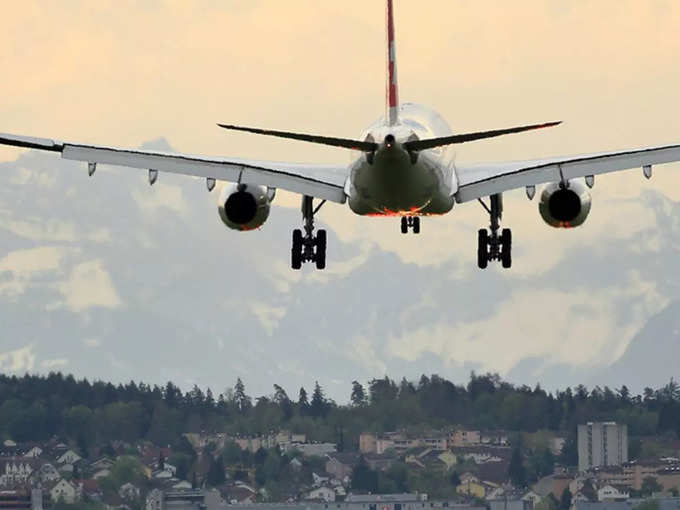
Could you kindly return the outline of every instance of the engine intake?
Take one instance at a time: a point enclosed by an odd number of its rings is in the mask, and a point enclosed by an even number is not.
[[[552,183],[546,186],[542,192],[539,204],[539,211],[544,221],[549,225],[555,228],[570,228],[582,225],[588,217],[591,207],[591,196],[585,185],[576,181],[569,181],[567,187],[561,187],[559,183]]]
[[[275,194],[275,189],[262,186],[243,184],[232,184],[224,187],[220,195],[218,206],[218,210],[221,220],[231,229],[243,231],[251,230],[261,227],[266,221],[269,215],[271,204]]]

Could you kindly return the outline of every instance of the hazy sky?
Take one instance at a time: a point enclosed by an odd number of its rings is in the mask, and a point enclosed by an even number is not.
[[[353,137],[383,112],[385,55],[383,0],[333,2],[234,0],[193,2],[157,1],[65,2],[24,2],[6,8],[0,22],[0,131],[133,147],[162,136],[178,151],[271,159],[327,162],[350,161],[344,151],[227,132],[214,124],[224,122]],[[475,203],[464,205],[445,218],[426,219],[420,238],[400,236],[396,221],[355,217],[345,206],[329,205],[320,216],[337,238],[329,247],[329,272],[289,273],[285,248],[292,224],[265,227],[258,235],[280,239],[284,250],[265,254],[253,270],[275,287],[279,301],[274,305],[263,295],[250,312],[280,342],[290,341],[278,327],[299,291],[314,285],[333,295],[351,277],[358,294],[382,287],[400,274],[374,279],[356,277],[378,253],[448,283],[451,301],[471,310],[452,309],[425,289],[409,303],[391,303],[401,321],[425,308],[432,319],[399,332],[376,326],[351,332],[354,359],[377,377],[386,372],[425,370],[427,356],[508,374],[526,358],[541,357],[572,366],[612,363],[649,318],[675,298],[625,264],[615,286],[532,285],[532,281],[572,262],[565,256],[577,249],[601,254],[603,240],[621,242],[625,248],[612,254],[621,260],[641,250],[659,251],[653,240],[637,237],[657,225],[655,213],[638,197],[651,190],[673,201],[680,199],[678,164],[657,168],[652,182],[643,181],[640,170],[597,178],[591,217],[584,228],[564,232],[548,229],[522,191],[508,194],[505,221],[514,230],[515,266],[510,274],[497,269],[476,273],[474,231],[489,221]],[[460,161],[520,159],[661,144],[680,141],[679,89],[680,3],[671,1],[435,1],[395,0],[400,99],[434,106],[457,131],[489,129],[534,122],[564,120],[558,128],[460,146]],[[73,267],[53,236],[31,235],[16,216],[3,224],[6,231],[35,243],[15,253],[0,246],[0,269],[15,274],[13,287],[0,281],[0,299],[17,303],[17,275],[24,274],[33,287],[45,284],[29,276],[37,270],[68,275],[59,285],[68,310],[82,322],[90,311],[131,307],[119,287],[117,270],[91,254],[77,235],[64,242],[82,258]],[[193,203],[186,195],[199,184],[187,178],[164,185],[164,176],[152,194],[137,179],[124,181],[143,215],[162,206],[183,215]],[[56,365],[14,363],[7,354],[30,344],[39,359],[40,342],[0,338],[0,367],[6,370],[45,369]],[[23,168],[11,180],[15,185],[22,174],[38,195],[62,176]],[[89,236],[104,239],[112,227],[105,214],[100,220],[88,220]],[[215,225],[213,236],[224,236],[221,247],[253,241]],[[297,212],[298,197],[280,192],[275,203]],[[155,380],[145,364],[132,364],[129,375]],[[618,301],[624,296],[637,303],[622,322]],[[472,281],[479,291],[467,302],[458,282]],[[198,287],[171,287],[171,292],[186,296],[188,308]],[[330,316],[346,304],[329,299],[319,313]],[[15,161],[23,151],[0,148],[0,161]],[[265,387],[285,369],[261,375],[253,384]],[[77,205],[55,201],[52,211],[56,216]],[[91,350],[100,347],[94,337],[81,340]],[[236,289],[226,287],[224,300],[237,299]],[[168,267],[182,267],[183,260],[169,258]],[[81,364],[56,364],[79,373]],[[36,214],[34,227],[50,219]],[[0,205],[10,218],[9,199]],[[227,281],[231,267],[219,272]],[[210,317],[222,321],[217,307]],[[305,377],[324,379],[322,371]],[[217,223],[216,213],[204,221]]]

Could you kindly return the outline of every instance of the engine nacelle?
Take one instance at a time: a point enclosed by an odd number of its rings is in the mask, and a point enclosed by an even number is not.
[[[275,189],[264,186],[245,184],[232,184],[224,187],[219,195],[218,211],[221,219],[230,229],[245,231],[256,229],[263,225],[269,216],[270,208],[275,195]]]
[[[549,225],[555,228],[570,228],[582,225],[587,218],[591,208],[591,196],[585,185],[577,181],[569,181],[567,188],[561,188],[559,183],[552,183],[546,186],[542,192],[539,204],[539,211],[544,221]]]

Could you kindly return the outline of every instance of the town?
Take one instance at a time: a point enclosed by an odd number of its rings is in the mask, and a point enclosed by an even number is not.
[[[308,411],[322,398],[327,414],[295,421],[303,403],[283,399],[283,389],[265,401],[272,406],[290,406],[289,427],[262,433],[206,430],[208,414],[191,418],[193,404],[205,407],[205,395],[198,399],[196,388],[182,397],[182,405],[167,387],[158,391],[168,417],[175,405],[204,430],[181,430],[175,438],[163,431],[164,442],[151,441],[153,427],[171,426],[171,418],[155,424],[152,414],[145,437],[133,437],[125,427],[133,419],[124,413],[118,426],[112,410],[132,403],[115,402],[116,391],[131,392],[130,387],[106,385],[112,401],[102,408],[110,412],[108,424],[93,419],[105,419],[106,412],[92,412],[84,405],[61,409],[62,433],[34,441],[26,430],[42,420],[36,413],[22,428],[9,420],[8,410],[21,415],[16,398],[7,398],[11,386],[16,397],[24,384],[41,385],[48,380],[28,377],[0,382],[0,509],[100,509],[155,510],[199,508],[208,510],[258,508],[289,510],[410,510],[449,507],[465,510],[592,510],[663,509],[680,506],[680,442],[675,431],[644,435],[649,417],[667,421],[671,430],[678,425],[668,406],[676,410],[679,394],[675,383],[640,398],[620,393],[612,398],[622,406],[637,410],[628,415],[614,409],[608,419],[578,422],[571,428],[537,427],[533,430],[471,427],[453,423],[437,427],[414,426],[381,431],[363,429],[354,439],[351,424],[335,425],[323,434],[336,440],[320,440],[319,429],[327,428],[335,404],[324,398],[317,383]],[[371,381],[367,392],[358,382],[353,385],[351,407],[367,414],[372,406],[384,405],[409,388],[424,392],[432,379],[398,389],[392,396],[384,394],[393,387],[388,378]],[[535,401],[549,399],[543,390],[512,387],[493,376],[474,376],[465,391],[479,401],[487,391],[506,400],[521,393]],[[251,404],[241,381],[217,401],[252,414],[263,403]],[[557,397],[578,410],[578,399],[592,403],[600,388],[586,394],[582,388]],[[55,393],[78,382],[62,376],[50,375]],[[155,389],[135,386],[140,402]],[[641,410],[644,406],[661,411],[647,416]]]

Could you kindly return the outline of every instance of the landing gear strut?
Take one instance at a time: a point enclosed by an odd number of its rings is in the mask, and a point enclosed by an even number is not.
[[[490,229],[480,229],[478,232],[478,267],[482,269],[486,268],[490,260],[499,260],[504,268],[510,268],[512,263],[511,254],[512,237],[511,230],[507,228],[503,228],[499,236],[500,224],[503,209],[502,198],[502,194],[490,195],[490,204],[488,207],[480,198],[479,201],[489,214],[490,218]]]
[[[409,216],[407,217],[405,216],[401,218],[401,230],[402,234],[406,234],[411,227],[413,233],[416,234],[420,233],[420,217],[416,216]]]
[[[326,253],[327,237],[326,230],[319,229],[316,236],[314,234],[314,216],[326,202],[324,199],[315,209],[313,205],[313,198],[309,196],[303,196],[302,203],[302,212],[304,223],[304,235],[301,229],[295,229],[292,236],[291,265],[293,269],[300,270],[304,262],[315,262],[317,269],[324,269],[326,265]]]

